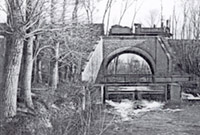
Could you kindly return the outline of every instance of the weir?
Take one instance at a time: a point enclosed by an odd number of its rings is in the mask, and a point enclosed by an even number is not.
[[[96,85],[96,87],[99,87],[101,92],[101,103],[103,103],[104,104],[106,100],[121,101],[122,99],[139,100],[144,100],[142,99],[149,100],[162,101],[169,102],[167,101],[174,102],[180,102],[181,100],[181,86],[177,83],[150,83],[146,84],[138,83],[140,84],[122,85],[108,85],[110,84],[102,85]]]

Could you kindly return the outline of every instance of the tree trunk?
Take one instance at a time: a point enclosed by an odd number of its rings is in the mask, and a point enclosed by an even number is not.
[[[37,61],[37,81],[38,83],[42,83],[42,63],[41,58],[38,58]],[[39,57],[40,57],[40,56],[39,55]]]
[[[33,64],[34,69],[33,70],[33,83],[36,83],[34,84],[38,83],[42,84],[43,83],[42,80],[42,62],[40,56],[40,55],[36,57]]]
[[[15,32],[13,35],[9,36],[7,36],[6,47],[5,62],[4,66],[3,79],[4,81],[2,82],[1,91],[0,90],[1,94],[0,110],[0,115],[1,119],[4,119],[8,117],[14,117],[12,116],[16,115],[17,99],[17,95],[18,83],[19,75],[21,63],[22,54],[23,50],[23,38],[19,37],[18,38]]]
[[[36,57],[33,63],[33,84],[36,84],[38,80],[37,73],[38,72],[37,69],[37,57]]]
[[[26,105],[29,107],[33,108],[33,104],[31,94],[31,88],[33,68],[33,49],[34,35],[33,35],[25,40],[28,40],[24,42],[24,46],[23,61],[24,59],[23,68],[23,75],[22,86],[21,93],[21,97]],[[30,19],[30,16],[32,16],[33,6],[33,1],[29,0],[27,0],[26,3],[25,13],[26,21],[29,21],[27,22],[32,23],[33,20]],[[30,33],[30,32],[32,29],[32,27],[28,28],[30,29],[26,29],[26,33]]]
[[[58,66],[59,52],[59,42],[57,42],[55,48],[54,53],[54,57],[52,62],[51,63],[51,81],[50,85],[53,89],[57,89],[58,82],[59,78],[58,73]]]
[[[75,2],[72,14],[72,19],[73,23],[77,24],[78,18],[78,10],[79,0],[75,0]]]
[[[1,96],[0,101],[0,118],[1,120],[5,119],[9,117],[12,117],[16,115],[17,99],[17,94],[19,75],[21,65],[21,61],[23,49],[23,33],[22,35],[24,28],[22,27],[23,21],[22,17],[23,15],[23,11],[22,7],[18,6],[22,4],[22,0],[15,1],[9,0],[7,0],[6,5],[7,3],[7,7],[9,7],[7,11],[8,12],[7,23],[11,28],[6,36],[6,45],[5,60],[3,74],[3,81],[1,85],[0,96]]]
[[[27,106],[33,108],[33,104],[31,94],[31,87],[32,77],[33,61],[33,43],[34,37],[30,37],[28,40],[28,42],[26,46],[25,44],[24,54],[25,54],[24,58],[25,56],[24,67],[24,75],[22,85],[22,90],[21,92],[23,100]]]
[[[34,84],[38,83],[42,83],[42,72],[41,74],[42,70],[42,66],[41,68],[42,64],[42,60],[41,62],[42,56],[43,54],[42,53],[36,54],[37,52],[37,48],[39,48],[40,44],[39,39],[40,41],[41,35],[37,35],[34,37],[36,37],[34,41],[33,48],[33,53],[34,57],[33,55],[34,60],[33,65],[34,69],[33,67],[33,82]]]
[[[67,4],[67,0],[63,0],[63,4],[62,15],[61,19],[64,26],[65,22],[66,14]]]

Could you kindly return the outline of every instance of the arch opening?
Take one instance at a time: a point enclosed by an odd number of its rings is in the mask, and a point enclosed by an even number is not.
[[[106,68],[107,70],[107,74],[153,74],[154,72],[154,70],[152,68],[150,63],[140,55],[132,52],[123,52],[118,54],[117,54],[111,59],[110,60],[107,64]]]

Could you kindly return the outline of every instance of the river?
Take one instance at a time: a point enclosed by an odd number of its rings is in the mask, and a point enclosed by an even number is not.
[[[189,103],[183,102],[180,104],[167,104],[163,102],[149,101],[135,101],[125,100],[120,103],[109,101],[107,101],[107,108],[105,111],[110,117],[109,124],[110,124],[103,134],[104,135],[200,135],[200,103]]]

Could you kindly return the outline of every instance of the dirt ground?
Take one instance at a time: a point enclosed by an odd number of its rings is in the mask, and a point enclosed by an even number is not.
[[[169,105],[164,108],[165,109],[151,111],[140,114],[142,115],[134,116],[131,120],[127,121],[122,121],[118,116],[114,119],[113,123],[109,126],[103,134],[104,135],[200,135],[200,103],[183,103],[180,105]],[[114,117],[110,114],[107,114],[111,117]]]

